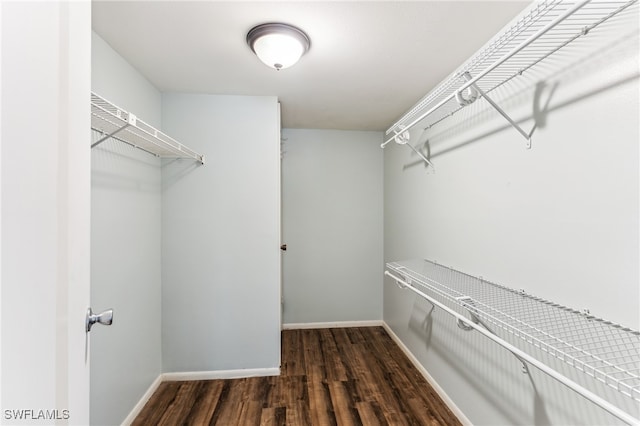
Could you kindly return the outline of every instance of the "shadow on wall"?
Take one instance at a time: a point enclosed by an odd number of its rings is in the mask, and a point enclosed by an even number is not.
[[[416,296],[407,325],[408,330],[420,339],[424,346],[424,353],[432,352],[460,377],[464,383],[502,415],[508,424],[528,424],[540,426],[562,423],[567,424],[584,424],[586,418],[594,425],[616,423],[613,417],[598,406],[582,399],[573,391],[560,385],[556,381],[534,367],[522,368],[523,363],[520,358],[476,332],[460,330],[453,317],[433,307],[428,301]],[[634,402],[614,389],[577,370],[572,366],[541,351],[532,355],[563,375],[630,413],[637,413],[638,409]],[[497,369],[506,373],[499,375],[493,374]],[[549,412],[557,414],[550,417]]]
[[[158,180],[153,177],[159,165],[159,161],[157,157],[139,150],[122,142],[115,140],[108,140],[91,150],[92,165],[91,170],[91,182],[93,186],[101,188],[132,192],[154,194],[159,190]]]
[[[523,370],[522,361],[509,352],[478,334],[460,330],[455,324],[455,320],[447,314],[438,311],[426,300],[416,297],[408,325],[409,330],[423,340],[426,353],[433,350],[451,369],[456,371],[468,386],[478,395],[482,395],[486,402],[497,409],[509,424],[528,424],[543,426],[552,424],[547,411],[547,407],[553,407],[554,411],[561,411],[563,406],[561,395],[551,400],[544,400],[529,369]],[[503,375],[501,380],[494,374],[488,373],[497,369],[513,371],[506,379]],[[521,396],[530,395],[531,401],[530,409],[523,405]],[[521,391],[505,393],[505,389],[513,389],[515,385]],[[433,333],[434,323],[443,333]],[[571,420],[577,425],[580,420],[576,418]],[[447,336],[447,340],[442,340],[439,336]],[[504,383],[505,379],[512,381],[511,384]]]
[[[455,322],[447,314],[440,312],[434,313],[434,309],[426,306],[430,303],[420,297],[416,297],[409,321],[408,327],[410,331],[419,337],[424,344],[425,352],[434,351],[453,370],[455,370],[468,386],[472,388],[477,395],[481,395],[491,406],[495,407],[510,424],[517,424],[523,422],[523,415],[517,408],[517,404],[504,404],[510,395],[504,394],[505,384],[496,382],[497,376],[480,376],[477,371],[488,371],[505,366],[498,361],[499,356],[494,357],[480,349],[487,346],[475,341],[480,335],[469,335],[469,340],[456,326],[450,327]],[[442,332],[433,336],[434,323]],[[486,367],[479,369],[473,367],[474,364],[481,364]],[[446,341],[436,337],[441,335],[449,337]],[[495,344],[491,349],[496,350]],[[463,357],[462,353],[469,355]]]
[[[534,399],[533,403],[534,415],[534,425],[546,426],[552,424],[547,413],[545,405],[543,400],[537,388],[534,380],[529,371],[526,373],[530,380],[533,391]]]
[[[197,161],[188,159],[172,159],[163,161],[162,168],[162,191],[164,192],[176,183],[203,165]]]
[[[582,79],[586,78],[612,66],[637,55],[639,30],[620,36],[600,47],[592,47],[590,41],[582,41],[576,48],[558,52],[555,63],[569,64],[559,69],[543,61],[530,70],[491,92],[492,98],[496,99],[499,106],[507,111],[531,105],[530,112],[518,118],[510,117],[532,137],[536,129],[546,127],[550,113],[587,99],[607,91],[635,81],[640,77],[640,73],[637,66],[629,67],[629,71],[607,78],[580,94],[551,104],[558,86],[569,86]],[[524,148],[525,140],[505,121],[501,126],[468,139],[447,145],[447,141],[481,124],[498,117],[505,120],[483,99],[457,111],[459,118],[454,124],[447,127],[447,120],[443,121],[435,127],[442,130],[430,134],[423,129],[415,146],[429,160],[485,139],[493,135],[506,131],[514,131],[514,137],[521,138]],[[416,160],[404,165],[403,170],[420,165],[427,167],[426,163],[412,154]],[[610,39],[610,34],[604,34],[601,38],[606,37]],[[595,38],[594,45],[602,42]]]
[[[426,158],[431,161],[432,157],[431,152],[431,145],[428,138],[425,138],[427,128],[423,128],[418,138],[418,142],[416,145],[416,149]],[[421,159],[419,157],[416,161],[403,165],[403,171],[407,169],[421,165],[428,171],[430,170],[435,173],[435,165],[429,165]],[[413,156],[418,156],[414,151],[410,154]],[[424,138],[424,142],[420,142],[423,140]]]
[[[527,375],[531,383],[533,394],[533,416],[534,420],[533,424],[537,426],[544,426],[552,424],[547,413],[545,404],[540,393],[539,393],[537,388],[529,366],[522,358],[514,353],[511,354],[522,364],[522,372]],[[472,314],[472,317],[476,323],[480,325],[492,334],[497,335],[486,323]],[[459,324],[457,325],[467,331],[471,331],[471,328],[467,329]]]
[[[435,306],[426,300],[416,297],[409,321],[408,328],[417,335],[421,337],[427,350],[430,346],[433,328],[433,316],[432,316]],[[428,304],[428,308],[424,307]]]

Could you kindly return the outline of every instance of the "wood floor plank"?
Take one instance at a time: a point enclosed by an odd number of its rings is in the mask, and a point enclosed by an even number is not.
[[[363,328],[359,327],[356,327],[352,328],[346,328],[344,329],[346,332],[352,344],[355,344],[362,343],[366,340],[362,333],[363,329]]]
[[[406,356],[385,331],[372,328],[370,332],[379,335],[379,337],[367,340],[371,343],[371,351],[379,355],[394,373],[391,377],[398,389],[410,389],[414,394],[419,395],[425,405],[428,406],[433,416],[441,423],[445,424],[453,415],[450,410],[444,403],[438,404],[429,403],[432,401],[440,401],[440,397]]]
[[[230,425],[234,424],[238,416],[238,407],[240,406],[241,396],[244,391],[245,382],[242,378],[233,382],[227,381],[224,384],[219,401],[213,414],[210,424]]]
[[[389,373],[384,369],[384,365],[378,363],[378,361],[363,344],[356,345],[360,357],[366,360],[367,369],[365,379],[369,387],[375,390],[371,395],[370,400],[377,402],[383,411],[388,423],[396,425],[408,425],[413,423],[407,418],[408,411],[403,407],[404,399],[402,393],[398,393],[389,381]]]
[[[166,382],[161,384],[133,423],[134,426],[152,425],[291,426],[382,426],[391,425],[458,426],[459,422],[420,373],[382,327],[366,327],[307,330],[287,330],[282,333],[282,364],[280,376],[185,382]]]
[[[271,389],[270,377],[254,377],[246,379],[246,386],[243,395],[243,401],[258,401],[262,404],[266,400],[269,393]]]
[[[260,423],[263,409],[261,401],[252,400],[242,402],[239,408],[240,412],[236,419],[234,424],[243,425],[249,426],[252,425],[258,426]]]
[[[284,407],[268,407],[262,409],[260,421],[260,426],[286,426],[286,415],[287,409]]]
[[[264,405],[270,407],[275,407],[286,406],[291,403],[302,400],[307,402],[308,398],[307,380],[306,376],[282,376],[280,377],[273,377],[271,378],[269,391],[264,401]]]
[[[376,367],[372,362],[373,359],[370,353],[359,343],[353,345],[350,351],[347,352],[351,359],[352,370],[355,378],[359,384],[362,399],[368,401],[374,401],[378,403],[382,403],[383,393],[383,389],[387,387],[384,383],[380,383],[381,376],[378,372]]]
[[[286,416],[286,426],[312,426],[310,414],[309,409],[309,404],[305,401],[297,401],[297,402],[287,407]]]
[[[281,386],[286,399],[285,398],[284,404],[290,405],[292,402],[305,401],[305,402],[309,400],[308,386],[307,376],[295,376],[281,382]]]
[[[198,382],[193,381],[189,382],[178,382],[179,384],[178,390],[171,404],[166,408],[162,417],[156,424],[159,426],[170,426],[178,424],[182,422],[182,419],[186,418],[191,410],[192,402],[195,398],[195,394],[198,386]]]
[[[363,424],[349,392],[345,386],[345,382],[339,381],[333,381],[329,383],[329,391],[335,414],[336,422],[338,425],[345,426],[362,426]]]
[[[313,380],[308,382],[309,402],[309,411],[312,425],[316,426],[336,426],[336,419],[332,403],[328,386],[324,381]]]
[[[363,353],[360,343],[353,344],[351,339],[347,339],[346,343],[342,343],[340,352],[345,364],[348,374],[349,379],[355,381],[358,385],[355,390],[358,395],[353,397],[355,400],[378,401],[380,393],[379,385],[374,381],[368,364],[369,354]]]
[[[305,375],[305,364],[304,357],[303,344],[302,333],[298,330],[288,330],[282,333],[282,347],[281,374],[284,376]]]
[[[368,426],[384,426],[388,425],[381,412],[375,405],[369,402],[362,401],[356,403],[356,408],[358,412],[363,425]]]
[[[421,375],[419,381],[412,381],[405,373],[405,369],[401,368],[399,364],[405,358],[404,354],[387,351],[388,345],[382,345],[385,340],[380,336],[370,336],[365,345],[366,352],[372,355],[371,365],[375,366],[373,371],[383,376],[376,379],[376,382],[383,383],[389,387],[383,392],[399,395],[407,394],[419,399],[420,391],[423,387],[428,386]],[[425,411],[417,411],[413,409],[415,405],[410,404],[407,398],[400,397],[396,399],[397,404],[393,404],[395,410],[402,413],[409,419],[414,419],[420,424],[431,424],[432,420],[432,415],[425,416]],[[374,329],[367,332],[375,333]]]
[[[421,423],[418,424],[429,426],[436,426],[441,424],[439,420],[428,406],[424,402],[421,398],[411,398],[407,400],[408,404],[411,408],[412,415]]]
[[[132,424],[132,426],[144,426],[150,424],[156,424],[160,422],[165,410],[172,402],[175,398],[180,386],[180,382],[163,382],[160,385],[139,415],[136,418]]]
[[[326,372],[321,349],[319,333],[315,330],[302,330],[302,338],[305,367],[305,373],[309,380],[322,380],[325,378]]]
[[[332,381],[343,381],[347,380],[347,373],[341,356],[337,346],[333,332],[333,329],[324,329],[319,332],[320,342],[320,348],[322,352],[325,370],[326,379]]]
[[[208,425],[217,406],[220,400],[220,396],[224,387],[224,381],[199,381],[199,387],[196,393],[191,410],[185,421],[186,424],[193,425]]]

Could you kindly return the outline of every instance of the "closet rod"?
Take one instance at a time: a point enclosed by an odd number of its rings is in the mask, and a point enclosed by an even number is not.
[[[503,56],[482,72],[463,84],[457,92],[461,92],[473,85],[479,80],[512,57],[552,29],[590,2],[592,0],[584,0],[570,9],[523,42],[511,51]],[[385,141],[381,146],[383,148],[400,134],[402,134],[410,129],[423,119],[455,97],[455,91],[442,100],[433,107],[419,116],[410,123],[399,128],[399,122],[395,123],[386,133],[388,134],[393,131],[394,135]]]
[[[538,369],[602,408],[619,419],[630,425],[636,426],[640,425],[640,420],[632,416],[585,388],[566,377],[530,355],[514,346],[482,327],[478,325],[471,320],[449,308],[425,293],[419,290],[402,279],[385,270],[384,274],[392,278],[401,288],[410,290],[442,309],[467,326],[474,329],[520,358]]]

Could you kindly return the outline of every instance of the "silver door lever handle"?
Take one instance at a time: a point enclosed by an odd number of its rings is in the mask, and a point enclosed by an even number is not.
[[[93,324],[98,323],[105,325],[111,325],[113,321],[113,309],[109,309],[102,312],[98,314],[93,314],[92,310],[90,307],[87,312],[86,319],[86,332],[90,332]]]

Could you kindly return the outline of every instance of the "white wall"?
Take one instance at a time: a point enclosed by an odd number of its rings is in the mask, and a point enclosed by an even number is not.
[[[157,128],[161,128],[161,93],[152,84],[96,33],[92,31],[92,49],[91,90],[120,107],[132,113],[149,124]]]
[[[639,186],[638,27],[636,15],[619,27],[605,26],[561,55],[562,72],[526,75],[493,94],[529,130],[532,125],[531,114],[535,82],[546,81],[543,104],[553,83],[557,83],[544,124],[533,134],[533,149],[526,150],[524,138],[479,101],[428,131],[420,143],[428,138],[437,172],[433,174],[408,148],[390,144],[385,151],[385,261],[423,257],[577,309],[589,309],[592,314],[639,329]],[[387,281],[384,290],[384,319],[470,420],[477,425],[514,424],[614,424],[618,421],[557,383],[534,371],[532,381],[522,373],[515,357],[475,333],[459,331],[451,319],[437,309],[429,316],[429,305]],[[612,399],[623,408],[639,416],[637,405],[612,391]],[[422,130],[419,124],[411,134],[416,144]],[[600,389],[586,379],[587,387]]]
[[[382,249],[383,201],[381,132],[294,129],[284,129],[283,134],[283,156],[282,165],[283,243],[287,243],[287,251],[283,253],[283,320],[284,324],[299,323],[379,320],[382,316]]]
[[[88,379],[88,364],[85,359],[85,335],[83,327],[89,296],[89,136],[89,108],[87,104],[90,79],[90,2],[1,2],[0,6],[1,24],[1,75],[2,223],[2,312],[1,423],[6,424],[52,424],[51,418],[35,420],[43,409],[62,419],[59,424],[87,424],[89,420]],[[20,410],[27,420],[18,421]]]
[[[193,149],[206,155],[207,162],[203,167],[191,161],[169,161],[163,165],[162,219],[163,335],[163,371],[170,372],[253,369],[278,369],[280,358],[280,213],[279,110],[276,97],[224,96],[176,94],[163,94],[163,127],[166,132]]]
[[[109,328],[97,324],[92,330],[91,366],[91,424],[120,424],[161,372],[161,171],[159,158],[111,139],[92,149],[91,256],[91,302],[94,313],[109,308],[114,308],[114,323]],[[93,32],[92,43],[92,90],[122,108],[133,113],[140,119],[159,128],[161,121],[161,95],[154,87],[103,40]]]

